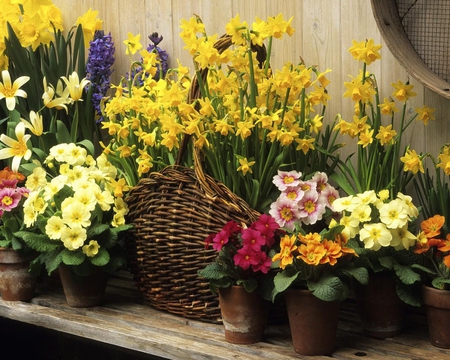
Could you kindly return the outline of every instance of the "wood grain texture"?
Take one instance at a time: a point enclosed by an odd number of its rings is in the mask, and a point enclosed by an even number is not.
[[[67,306],[61,287],[40,284],[37,296],[29,303],[0,301],[0,326],[2,326],[2,317],[115,346],[131,350],[139,354],[149,354],[167,359],[179,360],[190,359],[196,360],[211,359],[225,360],[232,359],[250,360],[265,359],[309,359],[295,353],[293,349],[288,324],[267,326],[264,341],[251,345],[236,345],[225,342],[222,325],[213,324],[190,320],[153,309],[143,303],[128,273],[121,278],[112,278],[109,282],[104,303],[101,307],[85,308],[74,308]],[[439,360],[450,357],[450,350],[437,349],[429,343],[427,329],[424,315],[416,310],[408,312],[404,334],[393,338],[382,340],[371,339],[362,335],[361,325],[352,300],[348,300],[341,305],[339,325],[335,351],[331,357],[313,357],[318,360],[335,359],[358,359],[363,356],[367,359],[392,359]]]

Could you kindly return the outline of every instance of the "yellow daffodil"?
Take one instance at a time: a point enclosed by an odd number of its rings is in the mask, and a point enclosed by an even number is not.
[[[86,13],[79,17],[76,21],[76,26],[81,25],[82,27],[84,38],[84,44],[87,49],[90,42],[93,38],[96,31],[102,29],[103,20],[97,19],[98,11],[92,11],[90,8]]]
[[[403,157],[399,159],[404,163],[404,171],[410,171],[414,174],[415,174],[419,171],[424,174],[424,170],[422,162],[419,156],[416,152],[415,150],[408,149]]]
[[[391,83],[391,84],[394,89],[392,96],[393,96],[398,100],[404,102],[402,101],[407,101],[408,99],[417,95],[416,93],[412,91],[414,87],[413,85],[409,84],[405,84],[400,80],[399,79],[397,83]]]
[[[129,31],[127,35],[127,39],[123,42],[126,46],[126,54],[134,54],[141,49],[142,49],[142,45],[140,42],[140,34],[135,35],[135,36],[130,32]]]
[[[9,111],[15,110],[16,101],[15,97],[21,97],[26,98],[27,96],[26,92],[19,88],[29,81],[30,77],[26,76],[21,76],[12,83],[9,71],[4,69],[2,72],[2,78],[3,82],[0,82],[0,100],[4,98],[6,99],[6,105]]]
[[[30,134],[25,134],[25,125],[22,123],[18,123],[15,128],[15,134],[17,140],[13,139],[8,136],[4,134],[0,134],[0,141],[7,145],[7,148],[0,149],[0,159],[4,159],[13,158],[11,167],[12,171],[17,172],[19,169],[20,163],[22,159],[28,160],[32,156],[32,151],[28,148],[27,143],[31,136]]]
[[[240,165],[237,169],[237,171],[242,171],[243,175],[246,175],[248,171],[249,172],[252,173],[251,165],[252,167],[255,163],[255,161],[248,161],[247,158],[241,158],[239,159],[238,160]]]
[[[392,129],[392,125],[391,124],[386,127],[384,126],[380,126],[379,130],[376,136],[376,137],[380,142],[380,144],[384,146],[385,145],[390,144],[394,142],[394,139],[397,134],[397,132],[396,131]]]
[[[423,105],[422,108],[417,108],[415,109],[418,114],[418,116],[417,120],[419,120],[423,121],[424,124],[427,125],[429,120],[435,120],[435,117],[432,115],[435,111],[436,110],[425,105]]]

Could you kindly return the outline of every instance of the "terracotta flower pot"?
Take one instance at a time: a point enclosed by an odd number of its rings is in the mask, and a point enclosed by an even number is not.
[[[225,338],[227,342],[238,344],[251,344],[261,341],[263,338],[268,316],[268,302],[264,300],[260,294],[256,291],[248,293],[243,286],[231,286],[231,287],[219,289],[219,301],[225,333]]]
[[[24,255],[10,248],[0,248],[0,291],[2,299],[8,301],[29,301],[35,296],[36,278],[30,274],[29,270],[30,262],[35,257],[31,255]]]
[[[335,348],[335,342],[338,324],[340,302],[329,302],[318,299],[310,290],[290,289],[285,292],[285,298],[289,320],[293,345],[296,352],[302,355],[316,356],[321,355],[331,355]]]
[[[89,276],[79,276],[73,271],[72,267],[62,264],[58,267],[61,282],[68,305],[74,307],[90,307],[100,305],[103,300],[108,278],[108,274],[103,271],[101,267],[95,267]]]
[[[404,316],[404,304],[397,295],[395,279],[387,272],[382,272],[378,273],[371,273],[369,277],[369,283],[366,285],[362,285],[355,281],[355,295],[358,306],[359,315],[362,323],[363,331],[366,336],[381,339],[392,337],[399,335],[402,331]]]
[[[422,290],[423,301],[425,305],[426,312],[431,344],[440,348],[450,348],[450,290],[441,290],[431,287],[423,285]]]

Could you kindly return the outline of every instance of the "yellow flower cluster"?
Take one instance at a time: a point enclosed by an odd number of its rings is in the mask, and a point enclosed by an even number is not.
[[[102,125],[114,139],[104,148],[107,154],[125,169],[131,185],[135,184],[142,175],[174,162],[183,137],[193,137],[194,146],[204,154],[206,172],[223,183],[257,209],[261,209],[258,202],[269,198],[270,192],[274,190],[271,180],[281,164],[289,164],[293,168],[304,168],[313,162],[305,160],[312,150],[318,149],[321,145],[317,140],[322,129],[323,111],[330,97],[325,89],[329,82],[325,75],[331,70],[320,72],[315,68],[288,62],[279,70],[272,69],[269,64],[272,39],[292,34],[291,20],[285,21],[281,14],[266,21],[257,18],[251,27],[237,15],[226,26],[226,34],[222,37],[206,34],[204,25],[198,17],[182,21],[180,35],[194,60],[196,76],[191,79],[188,74],[188,69],[183,66],[170,70],[166,79],[154,80],[152,75],[157,66],[155,54],[149,54],[146,50],[140,51],[142,71],[135,74],[126,87],[117,86],[115,96],[105,104],[104,113],[107,120]],[[125,42],[130,56],[141,48],[138,37],[130,34]],[[189,86],[197,86],[199,95],[194,99],[188,98]],[[263,44],[266,40],[269,49],[266,53]]]
[[[340,220],[340,224],[345,226],[343,232],[348,239],[352,239],[358,236],[360,240],[364,243],[364,248],[376,251],[383,247],[392,247],[396,250],[408,249],[416,243],[417,237],[408,230],[409,223],[416,219],[418,215],[418,209],[412,202],[412,198],[399,192],[393,200],[389,200],[389,190],[382,190],[378,194],[371,190],[357,194],[336,199],[333,203],[335,210],[344,214]]]
[[[27,227],[31,227],[42,219],[46,219],[45,234],[52,240],[61,241],[66,249],[73,251],[81,248],[87,257],[93,257],[98,253],[100,246],[96,240],[88,237],[89,229],[98,224],[104,224],[115,227],[125,224],[125,216],[128,212],[128,208],[122,197],[122,193],[115,188],[117,169],[108,162],[105,155],[100,155],[96,160],[82,148],[72,143],[70,144],[62,144],[52,147],[49,155],[46,160],[49,171],[40,166],[35,168],[32,174],[27,177],[26,187],[31,191],[23,206],[24,214],[24,222]],[[57,175],[48,180],[48,175],[53,173]]]
[[[379,52],[381,45],[375,45],[373,39],[361,42],[353,41],[353,46],[348,49],[355,60],[362,61],[363,65],[357,77],[352,77],[350,81],[344,83],[346,90],[343,97],[350,98],[354,103],[354,114],[351,122],[341,119],[334,129],[341,134],[357,139],[357,160],[350,159],[346,164],[340,166],[342,172],[333,177],[348,195],[369,190],[379,191],[383,189],[393,190],[392,194],[403,191],[412,177],[405,172],[411,171],[415,174],[419,171],[424,172],[419,155],[407,145],[401,143],[404,133],[414,120],[421,120],[426,126],[430,120],[435,120],[433,115],[434,109],[424,106],[415,109],[416,113],[408,119],[406,108],[408,100],[416,95],[411,84],[400,81],[391,84],[393,88],[391,95],[380,100],[380,96],[375,75],[367,71],[367,66],[382,57]],[[396,101],[402,104],[400,119],[396,119],[396,115],[399,111]],[[402,173],[401,162],[405,163],[402,170],[406,173]]]
[[[40,44],[48,45],[53,40],[55,31],[63,31],[63,21],[60,9],[52,3],[52,0],[43,0],[39,1],[33,0],[4,0],[2,3],[2,10],[0,13],[0,70],[8,69],[8,59],[4,52],[6,48],[5,39],[9,39],[8,28],[8,22],[19,39],[24,48],[31,47],[34,52]],[[96,18],[98,11],[90,10],[77,19],[76,25],[83,25],[84,40],[87,48],[89,41],[93,38],[95,31],[102,29],[102,21]]]

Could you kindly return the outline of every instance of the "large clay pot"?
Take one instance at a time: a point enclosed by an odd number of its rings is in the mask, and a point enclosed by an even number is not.
[[[263,299],[259,292],[255,291],[248,293],[243,286],[229,286],[231,287],[219,289],[219,302],[225,333],[225,338],[227,342],[238,344],[251,344],[261,341],[263,338],[268,316],[268,302]]]
[[[424,285],[422,288],[423,301],[425,305],[426,312],[431,344],[440,348],[450,348],[450,290],[440,290]]]
[[[381,339],[392,337],[399,335],[402,331],[405,306],[398,296],[396,290],[396,283],[394,277],[388,272],[370,273],[368,285],[362,285],[355,281],[355,295],[358,306],[359,315],[362,323],[363,331],[366,336]]]
[[[66,300],[68,305],[74,307],[90,307],[100,305],[103,300],[108,278],[108,274],[103,271],[101,267],[94,267],[90,275],[86,276],[80,276],[75,273],[72,267],[61,264],[58,269]]]
[[[34,257],[34,255],[25,255],[10,248],[0,248],[0,291],[2,299],[8,301],[29,301],[35,296],[36,278],[30,274],[29,270],[30,262]]]
[[[288,289],[285,293],[284,297],[286,302],[293,345],[296,352],[302,355],[316,356],[321,355],[330,355],[334,352],[338,323],[340,302],[329,302],[318,299],[311,291],[300,289]]]

